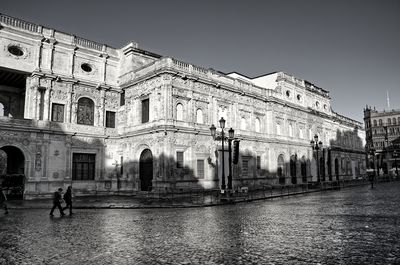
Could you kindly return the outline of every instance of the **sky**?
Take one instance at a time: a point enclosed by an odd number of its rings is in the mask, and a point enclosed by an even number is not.
[[[1,0],[0,12],[9,15],[118,48],[132,41],[138,42],[140,48],[165,56],[169,56],[196,65],[228,73],[235,71],[250,77],[278,71],[283,71],[309,81],[329,91],[332,99],[332,107],[335,112],[363,122],[363,110],[366,105],[375,106],[377,110],[400,109],[400,0],[252,0],[144,0],[140,1],[116,0],[112,1],[100,0],[61,1],[57,0]],[[387,91],[390,99],[390,109],[387,103]]]

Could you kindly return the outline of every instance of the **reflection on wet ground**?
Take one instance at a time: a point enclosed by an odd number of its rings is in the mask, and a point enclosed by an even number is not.
[[[47,210],[15,210],[6,216],[0,211],[0,264],[400,264],[400,182],[380,184],[375,190],[366,186],[322,193],[317,193],[265,201],[213,207],[176,209],[76,210],[76,214],[72,216],[50,218]]]

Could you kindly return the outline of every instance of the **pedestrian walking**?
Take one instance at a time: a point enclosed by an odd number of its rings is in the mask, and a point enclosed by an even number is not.
[[[63,209],[64,210],[68,208],[69,208],[69,214],[71,215],[73,214],[72,209],[72,186],[68,186],[67,190],[63,197],[64,201],[65,201],[66,205]]]
[[[61,204],[62,200],[62,193],[63,189],[61,188],[58,189],[58,190],[54,192],[53,197],[53,206],[50,212],[50,216],[53,216],[53,213],[56,207],[59,209],[61,217],[65,215],[62,208]]]
[[[2,185],[0,182],[0,207],[3,207],[5,211],[5,214],[8,214],[8,208],[6,203],[7,199],[7,198],[3,190]]]

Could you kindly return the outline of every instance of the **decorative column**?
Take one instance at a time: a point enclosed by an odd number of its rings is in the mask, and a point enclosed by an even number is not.
[[[98,113],[99,113],[97,122],[97,126],[101,126],[105,125],[104,121],[105,113],[106,95],[106,90],[104,89],[99,88],[100,90],[100,100],[101,98],[98,108]]]

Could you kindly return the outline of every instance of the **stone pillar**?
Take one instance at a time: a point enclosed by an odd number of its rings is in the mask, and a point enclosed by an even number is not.
[[[43,120],[47,121],[50,120],[51,113],[50,107],[51,109],[51,102],[50,104],[51,98],[51,91],[52,91],[51,87],[47,88],[46,88],[44,96],[44,100],[43,115]]]
[[[72,105],[73,89],[73,84],[66,84],[67,90],[67,94],[66,111],[66,121],[64,122],[71,123],[71,109]]]
[[[35,71],[41,71],[41,67],[42,53],[42,42],[40,41],[36,43],[36,49],[37,57],[35,63]]]
[[[101,89],[100,92],[100,97],[101,99],[99,105],[97,106],[98,112],[99,116],[98,114],[97,125],[95,122],[95,126],[101,126],[105,125],[104,118],[105,120],[105,109],[106,93],[107,93],[105,89]]]

